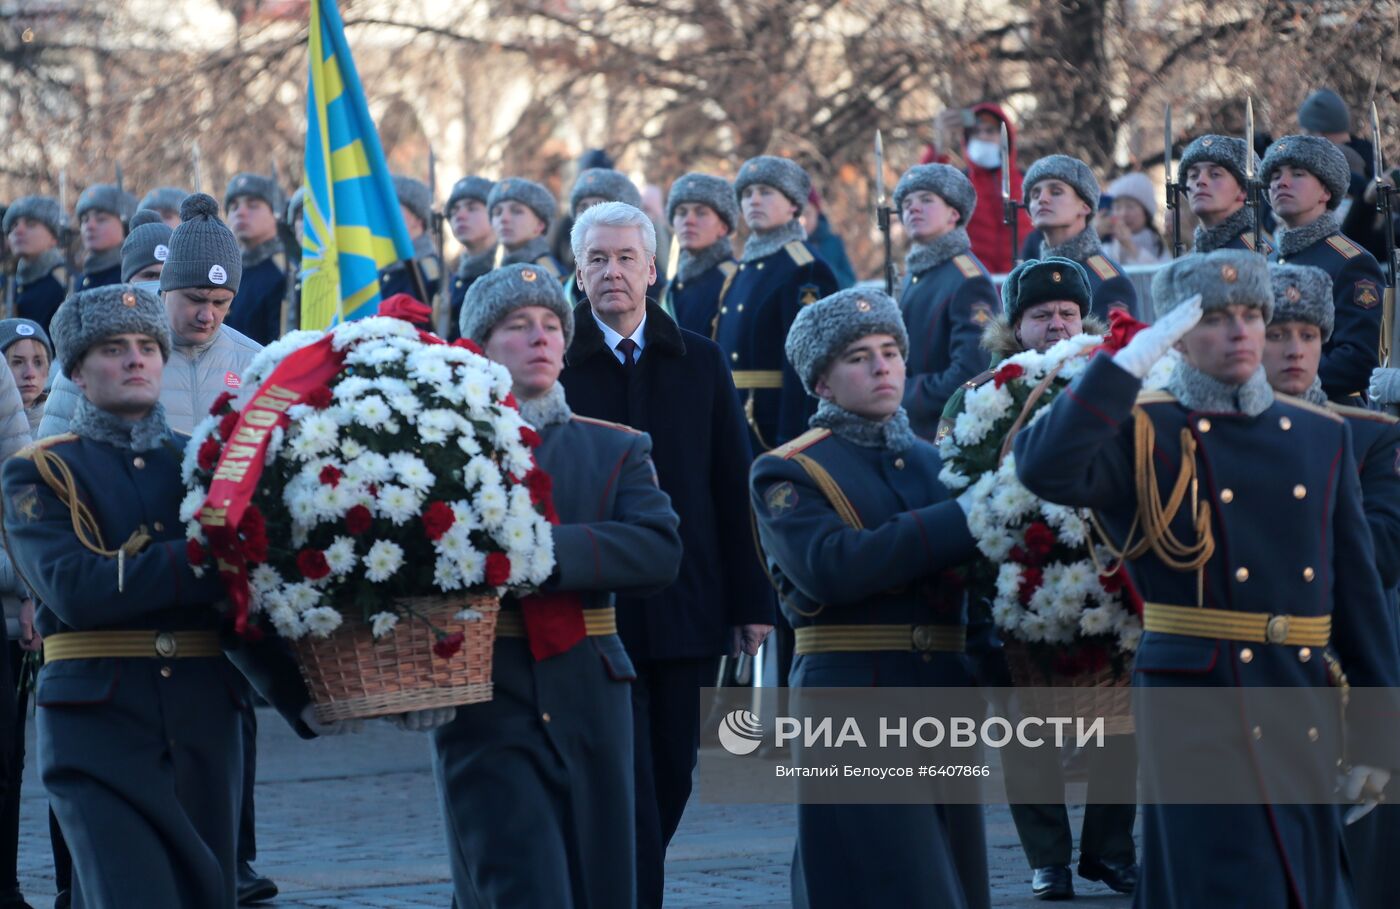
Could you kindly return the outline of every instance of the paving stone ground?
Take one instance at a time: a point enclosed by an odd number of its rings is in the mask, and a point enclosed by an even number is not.
[[[283,894],[268,906],[372,909],[447,908],[450,903],[449,876],[426,736],[398,731],[383,723],[371,723],[362,734],[304,742],[296,738],[274,713],[261,710],[257,796],[259,858],[255,867],[278,882]],[[789,806],[710,805],[696,799],[689,809],[667,857],[667,909],[778,909],[789,905],[788,868],[794,837],[794,810]],[[21,884],[34,909],[48,909],[54,896],[44,797],[31,762],[27,767],[22,809]],[[1027,871],[1007,808],[997,805],[986,809],[994,907],[1016,909],[1044,905],[1029,897]],[[1130,901],[1097,884],[1077,881],[1078,903],[1101,909],[1126,909]],[[1071,810],[1076,832],[1081,811]]]

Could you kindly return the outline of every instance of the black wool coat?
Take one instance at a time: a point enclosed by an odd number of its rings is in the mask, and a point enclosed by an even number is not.
[[[608,347],[586,301],[575,309],[576,330],[561,377],[570,407],[578,414],[624,424],[650,434],[659,482],[679,516],[684,551],[678,580],[660,593],[646,597],[618,597],[618,631],[630,655],[638,659],[710,658],[727,652],[730,625],[775,622],[775,599],[754,547],[748,500],[748,471],[752,459],[747,426],[736,389],[718,346],[707,338],[682,329],[655,303],[647,302],[643,349],[630,374]]]

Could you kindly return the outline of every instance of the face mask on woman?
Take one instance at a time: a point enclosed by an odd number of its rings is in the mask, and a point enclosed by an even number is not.
[[[969,139],[966,146],[967,157],[970,162],[984,169],[998,169],[1001,165],[1001,151],[998,143],[980,139]]]

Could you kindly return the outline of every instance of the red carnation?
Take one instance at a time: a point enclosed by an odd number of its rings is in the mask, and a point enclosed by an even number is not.
[[[309,391],[303,398],[303,403],[315,409],[320,410],[329,407],[333,401],[333,395],[331,390],[328,386],[322,385]]]
[[[234,398],[234,394],[228,391],[223,391],[215,400],[211,406],[209,411],[210,415],[220,415],[226,408],[230,406]]]
[[[1023,572],[1018,592],[1018,600],[1024,606],[1028,605],[1035,592],[1039,589],[1043,582],[1043,573],[1041,569],[1034,567],[1028,567]]]
[[[519,408],[518,402],[512,392],[507,394],[502,403],[506,406],[518,410]]]
[[[257,563],[266,562],[268,555],[268,541],[264,516],[256,506],[250,506],[239,521],[238,529],[241,539],[241,547],[246,560]]]
[[[490,586],[500,586],[506,583],[511,573],[511,566],[509,558],[502,552],[493,552],[487,555],[485,566],[485,581]]]
[[[327,463],[322,469],[319,474],[319,481],[322,485],[337,486],[344,473],[333,465]]]
[[[440,658],[448,659],[455,655],[461,648],[464,641],[464,634],[460,632],[454,632],[450,634],[441,635],[432,647],[433,653]]]
[[[217,464],[222,448],[219,441],[211,436],[205,439],[198,450],[197,461],[199,468],[203,470],[212,470]]]
[[[296,558],[297,567],[304,577],[313,581],[326,577],[331,572],[323,550],[306,548],[300,551]]]
[[[1033,522],[1027,528],[1025,534],[1025,544],[1033,559],[1037,561],[1044,559],[1052,550],[1056,542],[1056,538],[1053,530],[1043,522]]]
[[[345,517],[347,529],[350,534],[358,536],[369,530],[372,522],[372,514],[365,505],[355,505],[348,510]]]
[[[428,504],[423,513],[421,519],[424,526],[425,533],[429,540],[436,541],[442,537],[453,525],[455,521],[455,514],[449,505],[439,500]]]
[[[187,542],[187,559],[190,565],[195,566],[201,565],[206,561],[208,554],[204,546],[196,539],[191,538]]]
[[[528,426],[521,426],[519,434],[521,443],[531,448],[536,448],[542,443],[542,439],[536,430]]]
[[[484,355],[481,347],[472,340],[467,338],[458,338],[451,346],[465,349],[478,355]]]
[[[993,377],[994,384],[997,389],[1001,388],[1008,382],[1024,375],[1025,371],[1021,365],[1013,363],[1008,363],[997,370]]]
[[[240,416],[237,412],[231,410],[223,415],[218,426],[218,433],[221,438],[226,441],[232,438],[234,432]]]
[[[1120,569],[1112,574],[1098,574],[1099,582],[1103,590],[1109,594],[1118,594],[1123,588],[1123,569]]]

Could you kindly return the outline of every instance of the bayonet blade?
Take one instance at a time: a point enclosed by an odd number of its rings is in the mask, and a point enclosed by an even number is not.
[[[1165,110],[1164,137],[1164,157],[1165,177],[1167,185],[1171,186],[1174,182],[1172,169],[1173,149],[1172,109],[1169,103]]]
[[[1011,188],[1010,175],[1011,171],[1009,150],[1009,133],[1007,125],[1003,120],[1000,131],[1001,161],[1001,190],[1004,201],[1009,201],[1011,197]]]
[[[875,137],[875,172],[877,205],[882,208],[886,205],[886,192],[884,170],[884,154],[882,134],[878,128]]]
[[[1255,177],[1254,156],[1253,152],[1255,135],[1254,120],[1252,101],[1252,97],[1247,98],[1246,121],[1245,151],[1246,179],[1252,181]]]
[[[1382,185],[1384,174],[1384,161],[1381,140],[1380,124],[1376,105],[1373,100],[1370,110],[1373,148],[1373,156],[1374,178],[1378,188]]]

